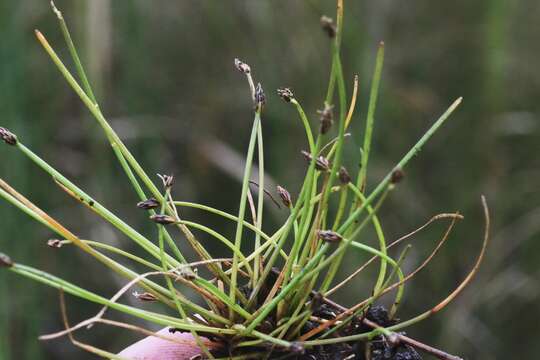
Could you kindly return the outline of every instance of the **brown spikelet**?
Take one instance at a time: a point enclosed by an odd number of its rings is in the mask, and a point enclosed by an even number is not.
[[[245,74],[249,74],[251,71],[250,66],[242,61],[236,58],[234,60],[234,64],[237,70]]]
[[[141,209],[145,209],[145,210],[158,208],[160,205],[160,203],[154,198],[149,198],[149,199],[139,202],[138,202],[136,206]]]
[[[287,207],[290,207],[292,202],[290,193],[284,188],[278,185],[277,188],[277,192],[281,199],[283,204]]]
[[[337,233],[333,231],[329,230],[318,230],[317,232],[318,238],[326,242],[335,243],[336,243],[342,240],[342,236]]]
[[[279,88],[278,90],[277,88],[277,93],[283,100],[287,102],[291,102],[292,99],[294,99],[294,95],[291,90],[290,88]]]
[[[149,217],[151,220],[159,224],[163,225],[167,225],[171,224],[176,223],[176,219],[171,216],[167,215],[156,214]]]
[[[2,127],[0,127],[0,138],[6,143],[10,145],[16,145],[17,141],[17,136],[7,129]]]

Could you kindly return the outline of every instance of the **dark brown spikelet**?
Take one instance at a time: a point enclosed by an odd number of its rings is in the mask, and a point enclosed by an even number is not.
[[[0,267],[4,267],[8,268],[13,266],[13,262],[10,257],[3,253],[0,253]]]
[[[335,37],[337,33],[337,29],[333,19],[327,16],[323,15],[320,20],[321,26],[323,30],[330,38],[334,38]]]
[[[167,225],[175,223],[177,221],[172,216],[166,215],[156,214],[149,217],[151,220],[159,224],[163,225]]]
[[[278,90],[277,88],[277,93],[283,100],[287,102],[291,102],[292,99],[294,99],[294,95],[290,88],[279,88]]]
[[[6,143],[10,145],[16,145],[17,141],[17,136],[7,129],[2,127],[0,127],[0,138]]]
[[[325,134],[329,131],[333,124],[333,106],[325,105],[325,108],[322,110],[318,110],[317,112],[320,116],[320,133],[324,135]]]
[[[342,166],[339,171],[339,174],[338,174],[340,182],[344,185],[345,185],[351,182],[351,178],[346,168]]]
[[[136,206],[141,209],[145,209],[145,210],[158,208],[160,205],[160,203],[154,198],[149,198],[149,199],[139,202],[138,202]]]
[[[172,175],[162,175],[158,174],[159,177],[161,178],[164,188],[169,189],[173,186],[174,182],[174,176]]]
[[[152,302],[157,301],[157,297],[154,295],[148,292],[141,293],[135,292],[134,291],[132,295],[138,299],[138,300],[146,302]]]
[[[316,158],[315,167],[317,170],[325,172],[329,171],[330,168],[330,164],[329,160],[322,156],[320,156]],[[312,155],[308,152],[303,150],[304,151],[300,151],[305,158],[308,163],[311,163],[312,159]]]
[[[326,242],[335,243],[336,243],[342,240],[342,236],[337,233],[333,231],[329,230],[318,230],[317,232],[318,238]]]
[[[245,74],[249,74],[251,71],[250,66],[242,61],[236,58],[234,60],[234,64],[237,70]]]
[[[322,156],[319,156],[316,160],[316,168],[321,171],[329,171],[330,167],[330,163],[329,160]]]
[[[262,108],[266,103],[266,96],[262,87],[261,83],[258,83],[255,90],[255,100],[256,106],[258,109],[262,109]]]
[[[277,189],[277,192],[281,199],[283,204],[287,207],[287,208],[291,206],[292,202],[290,193],[284,188],[278,185],[276,189]]]
[[[48,246],[54,248],[61,248],[63,244],[62,244],[61,240],[57,239],[49,239],[47,243]]]
[[[396,184],[402,181],[405,176],[405,174],[403,170],[398,168],[398,169],[393,170],[392,174],[391,175],[391,180],[390,180],[392,184]]]

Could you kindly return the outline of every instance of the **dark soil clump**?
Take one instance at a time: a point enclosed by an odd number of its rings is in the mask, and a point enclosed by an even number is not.
[[[244,348],[242,352],[248,353],[259,352],[266,355],[271,352],[269,359],[314,360],[419,360],[423,359],[414,348],[404,343],[391,342],[383,336],[378,336],[368,342],[362,341],[332,344],[305,349],[299,344],[286,349],[267,344],[249,348]],[[371,306],[365,314],[365,318],[381,326],[386,327],[394,325],[397,321],[389,318],[387,309],[382,306]],[[317,296],[313,296],[313,314],[319,318],[333,319],[342,311],[325,302],[317,302]],[[336,336],[346,336],[370,332],[374,329],[364,324],[363,319],[359,317],[341,330],[336,332]],[[307,321],[301,331],[302,335],[312,330],[318,326],[317,322]],[[228,342],[216,356],[228,356],[227,349],[234,348],[234,344]],[[250,289],[245,286],[246,295],[249,295]],[[269,317],[268,323],[274,322]]]

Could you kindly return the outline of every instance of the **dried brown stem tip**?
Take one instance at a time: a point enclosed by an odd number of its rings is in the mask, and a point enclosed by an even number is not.
[[[277,188],[277,192],[281,199],[283,204],[287,207],[290,207],[292,203],[291,196],[289,192],[284,188],[278,185]]]
[[[318,238],[326,242],[336,243],[342,240],[342,236],[337,233],[333,231],[329,230],[318,230],[317,232]]]
[[[290,88],[279,88],[278,90],[277,88],[277,93],[283,100],[287,102],[291,102],[292,99],[294,99],[294,95]]]
[[[329,131],[333,124],[333,106],[325,105],[325,108],[322,110],[317,110],[317,112],[320,116],[320,133],[324,135],[325,134]]]
[[[330,170],[330,164],[329,160],[322,156],[318,156],[316,160],[315,167],[317,170],[325,172]],[[308,162],[309,164],[312,160],[312,156],[309,152],[305,151],[301,151],[302,154]]]
[[[152,302],[157,301],[157,297],[154,295],[148,292],[141,293],[135,292],[133,292],[132,295],[139,300],[146,302]]]
[[[402,181],[405,176],[405,174],[403,170],[401,169],[396,169],[392,172],[391,177],[391,184],[396,184]]]
[[[149,198],[149,199],[139,202],[138,202],[136,206],[141,209],[145,209],[145,210],[158,208],[160,205],[160,203],[154,198]]]
[[[171,216],[167,215],[156,214],[149,217],[151,220],[159,224],[163,225],[167,225],[171,224],[176,223],[176,219]]]
[[[54,248],[61,248],[63,244],[62,244],[61,240],[57,239],[49,239],[47,243],[48,246]]]
[[[334,23],[333,19],[327,16],[323,15],[320,20],[321,26],[323,30],[330,38],[334,38],[335,37],[337,33],[337,29],[335,24]]]
[[[4,267],[8,268],[13,266],[13,262],[10,257],[5,254],[1,253],[0,254],[0,267]]]
[[[162,175],[158,174],[158,175],[161,179],[164,187],[167,189],[171,188],[174,183],[174,176],[170,175]]]
[[[237,70],[245,74],[249,74],[251,71],[250,66],[247,64],[236,58],[234,60],[234,64]]]
[[[7,129],[2,127],[0,127],[0,138],[6,143],[10,145],[16,145],[17,141],[17,136],[11,132]]]
[[[346,168],[342,166],[339,171],[339,174],[338,174],[340,182],[344,185],[345,185],[351,182],[351,178]]]
[[[266,102],[266,96],[261,85],[261,83],[258,83],[255,90],[255,100],[256,106],[258,109],[262,109]]]

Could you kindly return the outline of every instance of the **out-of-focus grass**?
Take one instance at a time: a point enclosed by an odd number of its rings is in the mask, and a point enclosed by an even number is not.
[[[362,94],[367,94],[375,47],[379,40],[386,41],[387,55],[375,133],[372,181],[381,176],[420,133],[447,98],[465,97],[465,102],[457,115],[411,166],[408,177],[380,216],[395,236],[416,226],[435,212],[460,209],[466,216],[443,254],[432,263],[432,271],[419,276],[413,286],[418,300],[404,303],[403,310],[412,314],[424,309],[454,284],[469,265],[480,235],[480,214],[473,211],[479,193],[486,193],[493,206],[494,240],[479,278],[452,307],[427,324],[413,329],[415,337],[449,348],[463,347],[462,354],[471,358],[494,358],[511,352],[517,359],[540,351],[534,337],[522,336],[539,331],[535,321],[515,321],[515,317],[538,318],[539,279],[539,226],[536,220],[540,205],[538,145],[540,141],[538,90],[540,86],[540,72],[536,66],[540,53],[536,20],[540,15],[540,4],[534,0],[437,3],[417,0],[405,3],[362,1],[348,3],[343,59],[347,73],[359,72]],[[117,2],[103,1],[58,1],[65,13],[69,13],[74,34],[109,119],[151,171],[176,173],[179,197],[201,201],[228,210],[237,194],[237,183],[205,160],[203,133],[212,135],[237,149],[243,149],[249,131],[244,108],[236,99],[246,95],[230,64],[235,56],[249,61],[269,89],[291,85],[307,111],[314,113],[322,104],[305,102],[323,97],[328,61],[324,36],[316,30],[320,14],[333,12],[333,1],[291,2],[287,1],[171,2],[157,6],[152,1]],[[118,204],[118,211],[130,208],[136,199],[129,189],[118,188],[117,178],[122,170],[112,163],[112,153],[102,140],[82,135],[98,131],[33,39],[34,26],[46,31],[51,42],[62,43],[46,2],[0,1],[0,124],[11,129],[107,204]],[[0,272],[0,359],[70,358],[60,343],[39,344],[36,335],[60,327],[55,293]],[[0,208],[2,229],[1,248],[18,260],[58,273],[69,273],[60,267],[85,268],[84,274],[71,273],[72,280],[111,292],[112,285],[101,282],[91,263],[69,251],[52,253],[45,244],[49,234],[3,204]],[[75,204],[40,179],[25,160],[7,158],[7,149],[0,148],[0,173],[42,206],[51,210],[82,234],[124,240],[105,225],[97,227],[93,215],[75,208]],[[279,99],[270,94],[265,118],[267,170],[293,189],[303,163],[301,157],[292,160],[288,154],[300,152],[289,139],[303,135],[289,108],[274,105]],[[87,336],[109,348],[120,347],[128,337],[111,337],[108,332],[92,331]],[[362,134],[367,103],[360,103],[359,117],[354,119],[352,131]],[[418,239],[417,249],[426,249],[438,228]],[[70,309],[75,319],[91,310],[76,302]],[[142,223],[142,216],[131,215],[130,224]],[[355,152],[360,143],[344,149]],[[410,258],[422,256],[413,249]]]

